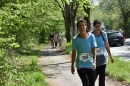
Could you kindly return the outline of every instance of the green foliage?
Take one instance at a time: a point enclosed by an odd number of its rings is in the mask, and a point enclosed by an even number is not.
[[[16,59],[16,57],[10,58],[5,58],[4,61],[4,65],[2,66],[0,66],[0,73],[1,71],[0,77],[1,75],[0,81],[0,85],[3,86],[47,86],[47,83],[45,82],[45,78],[42,73],[40,68],[39,67],[37,63],[38,62],[38,58],[40,50],[46,45],[38,45],[40,46],[35,46],[34,48],[30,50],[28,49],[27,51],[27,49],[20,51],[24,53],[25,54],[18,54]],[[34,54],[31,54],[32,52]],[[0,60],[1,62],[1,57]],[[29,52],[30,54],[28,54]]]
[[[27,83],[25,83],[29,86],[47,86],[47,83],[45,82],[45,78],[42,73],[36,72],[32,72],[28,73],[21,76],[23,77],[26,82],[27,80]],[[30,77],[30,75],[31,75],[31,76]],[[21,84],[21,86],[22,86],[22,85]]]
[[[2,51],[0,51],[0,78],[1,76],[0,81],[0,85],[2,85],[0,86],[5,85],[5,77],[6,73],[5,75],[5,69],[4,65],[3,65],[5,61],[4,62],[4,58],[2,58],[1,54],[2,56]]]
[[[63,42],[63,48],[67,53],[71,54],[72,50],[72,49],[71,46],[72,48],[71,42],[67,43],[68,42]]]
[[[112,8],[114,9],[109,9],[109,11],[102,7],[101,9],[98,5],[96,8],[92,10],[91,15],[91,20],[94,21],[95,19],[99,19],[100,20],[106,25],[106,29],[118,29],[119,28],[119,24],[120,18],[119,20],[120,14],[119,9],[116,7]]]
[[[85,9],[89,8],[93,8],[92,3],[91,5],[91,0],[77,0],[79,4],[78,13],[77,11],[77,16],[75,17],[80,18],[78,17],[83,18],[87,16],[89,15],[85,12],[83,7],[87,8]]]
[[[37,0],[1,0],[0,5],[0,7],[4,7],[5,5],[9,3],[14,3],[16,4],[21,3],[19,4],[24,3],[33,2],[37,2]]]
[[[29,36],[30,39],[29,33],[30,34],[29,30],[31,26],[28,27],[28,29],[27,28],[26,26],[24,29],[24,26],[29,22],[23,18],[21,17],[25,16],[23,17],[27,16],[26,17],[28,16],[23,14],[25,13],[23,12],[25,12],[26,15],[26,12],[27,11],[23,11],[22,13],[22,9],[20,8],[23,8],[18,5],[12,4],[8,4],[6,8],[3,8],[3,10],[5,10],[3,14],[3,21],[1,25],[2,29],[1,32],[2,30],[5,34],[3,36],[8,38],[9,37],[13,37],[11,36],[15,37],[16,43],[17,41],[20,45],[20,47],[24,45],[22,44],[27,41],[25,40],[27,40]],[[13,10],[16,9],[18,10]],[[23,7],[24,9],[24,6]],[[21,12],[20,10],[21,9]],[[5,14],[7,15],[4,15]]]
[[[61,13],[58,10],[57,12],[57,8],[53,2],[54,1],[48,0],[49,1],[39,0],[2,0],[2,3],[4,3],[1,8],[0,11],[0,73],[1,71],[0,78],[0,86],[26,86],[30,86],[30,84],[28,85],[26,84],[29,83],[31,83],[35,81],[35,86],[42,86],[43,84],[43,79],[40,78],[42,74],[34,73],[37,72],[41,72],[37,64],[37,57],[40,52],[39,50],[29,50],[36,48],[36,47],[39,43],[43,43],[47,42],[47,39],[50,32],[62,31],[64,29],[63,25],[63,21]],[[33,79],[34,81],[30,80],[30,82],[25,80],[26,79],[22,77],[25,75],[31,75],[32,71],[35,77],[37,74],[36,81],[34,76]],[[37,56],[35,56],[33,55],[37,55]],[[7,83],[4,82],[9,82]]]
[[[60,27],[64,24],[61,23],[64,21],[60,21],[54,17],[52,13],[49,10],[49,12],[46,10],[44,9],[49,6],[50,8],[49,3],[47,6],[44,1],[40,1],[36,3],[35,2],[23,4],[15,4],[11,3],[6,5],[6,7],[4,7],[1,13],[2,17],[1,30],[1,32],[5,33],[3,35],[3,37],[15,37],[15,41],[21,46],[19,47],[23,47],[28,44],[32,42],[33,41],[37,42],[43,40],[45,43],[45,40],[47,36],[50,32],[51,31],[57,31],[63,28],[58,28]],[[44,18],[46,15],[46,19]],[[52,12],[54,11],[53,9]],[[59,16],[61,16],[60,14]],[[48,15],[50,16],[47,16]],[[45,34],[42,34],[43,33]]]
[[[130,5],[130,1],[128,0],[122,1],[124,0],[112,0],[114,1],[106,0],[99,0],[99,5],[94,8],[96,9],[92,10],[92,18],[90,19],[94,20],[98,18],[99,19],[103,22],[105,23],[106,27],[106,29],[111,29],[116,30],[120,28],[126,33],[127,37],[129,37],[129,34],[130,30],[128,29],[130,26],[129,24],[130,20],[129,22],[130,15],[129,17],[130,13],[129,12],[130,8],[129,3]]]

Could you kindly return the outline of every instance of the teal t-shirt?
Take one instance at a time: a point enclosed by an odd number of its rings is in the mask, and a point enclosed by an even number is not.
[[[102,49],[102,53],[100,54],[95,55],[97,56],[96,61],[97,59],[96,64],[96,66],[100,66],[108,63],[108,54],[104,45],[105,42],[108,42],[108,40],[106,32],[102,31],[102,34],[98,35],[100,36],[95,36],[96,41],[97,45],[96,49],[99,48],[97,49],[101,48]],[[103,39],[104,36],[104,41]]]
[[[103,55],[107,56],[107,52],[104,45],[104,42],[106,41],[106,42],[108,42],[108,38],[107,38],[107,35],[106,32],[102,31],[102,34],[100,34],[99,36],[95,36],[96,42],[97,43],[97,47],[96,48],[102,48]],[[104,40],[103,40],[103,37],[104,37]],[[106,40],[104,41],[104,40]]]
[[[88,68],[92,69],[93,67],[93,63],[92,48],[98,47],[97,46],[96,41],[94,35],[92,33],[88,33],[90,34],[85,38],[81,38],[77,36],[79,35],[76,35],[72,40],[72,50],[77,50],[76,66],[78,68]],[[91,56],[90,61],[88,61],[84,62],[80,60],[80,54],[82,53],[89,53]]]

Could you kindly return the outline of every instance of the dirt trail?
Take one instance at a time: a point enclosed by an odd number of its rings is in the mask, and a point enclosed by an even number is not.
[[[70,68],[71,70],[70,65],[71,63],[70,62],[71,58],[70,55],[66,54],[61,48],[54,48],[52,49],[50,45],[49,45],[45,47],[41,52],[38,64],[41,68],[43,72],[43,73],[46,77],[47,84],[48,82],[50,86],[82,86],[81,80],[80,79],[77,73],[76,71],[74,75],[72,73],[71,75]],[[111,80],[106,77],[106,86],[124,86],[126,85],[122,85],[118,82]],[[98,81],[97,79],[96,84],[95,86],[98,86]]]

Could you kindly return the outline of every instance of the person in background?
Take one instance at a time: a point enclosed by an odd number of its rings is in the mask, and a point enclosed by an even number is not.
[[[96,76],[95,81],[96,81],[98,74],[99,76],[99,86],[105,86],[105,73],[106,65],[108,61],[108,54],[109,56],[112,64],[114,61],[114,60],[111,54],[110,48],[108,42],[108,40],[106,32],[102,31],[101,28],[101,24],[102,24],[99,20],[95,20],[93,24],[93,25],[95,29],[91,32],[94,34],[96,41],[97,45],[96,50],[96,67],[97,65],[96,69],[95,73],[96,71]]]
[[[118,30],[122,35],[124,38],[124,42],[126,38],[126,36],[124,31],[121,30],[123,29],[118,28],[120,29]]]
[[[58,37],[57,39],[57,33],[55,33],[54,37],[54,41],[55,49],[57,46]]]
[[[58,31],[57,37],[60,48],[62,45],[63,38],[61,33],[59,32]]]
[[[51,43],[52,48],[54,48],[54,34],[51,32],[49,36],[49,39]]]
[[[123,32],[122,29],[118,28],[120,29],[118,30],[123,36]]]
[[[95,74],[94,70],[96,69],[96,53],[95,48],[97,45],[96,46],[96,41],[94,35],[88,32],[86,32],[87,28],[87,24],[85,20],[81,19],[77,22],[77,28],[79,32],[79,34],[74,37],[73,36],[72,43],[72,51],[71,66],[71,73],[73,74],[75,73],[75,69],[74,64],[75,66],[75,60],[76,62],[76,66],[78,74],[82,82],[82,85],[85,86],[94,86],[95,82]]]

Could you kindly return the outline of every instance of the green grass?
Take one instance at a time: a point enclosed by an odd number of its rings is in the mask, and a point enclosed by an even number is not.
[[[45,81],[45,76],[43,75],[41,70],[37,63],[38,63],[39,54],[41,49],[46,45],[44,44],[40,44],[42,45],[36,46],[32,49],[25,49],[20,52],[19,52],[18,56],[10,59],[7,61],[11,61],[9,62],[13,63],[9,65],[8,63],[7,66],[8,70],[5,71],[7,75],[7,77],[5,81],[6,82],[5,85],[1,85],[0,83],[0,86],[48,86],[48,85]]]
[[[109,58],[109,63],[107,65],[106,70],[106,74],[108,74],[108,76],[112,77],[118,80],[119,81],[124,81],[128,83],[129,85],[130,83],[130,61],[124,61],[123,59],[119,59],[119,57],[114,57],[115,62],[113,63],[114,64],[110,63],[110,59]]]
[[[62,46],[65,51],[70,54],[71,54],[72,49],[71,42],[69,43],[68,44],[65,40],[63,43],[63,46]]]
[[[27,73],[22,76],[26,82],[27,86],[47,86],[47,84],[44,79],[45,79],[45,78],[41,72],[29,72]]]
[[[109,60],[106,68],[106,74],[110,77],[116,79],[116,80],[126,82],[128,84],[130,84],[130,61],[124,61],[123,59],[119,59],[119,57],[114,56],[114,58],[115,62],[113,63],[110,62],[110,58]],[[64,42],[63,44],[63,48],[66,52],[67,50],[67,53],[71,54],[71,49],[72,51],[71,45],[71,41],[70,43]]]

